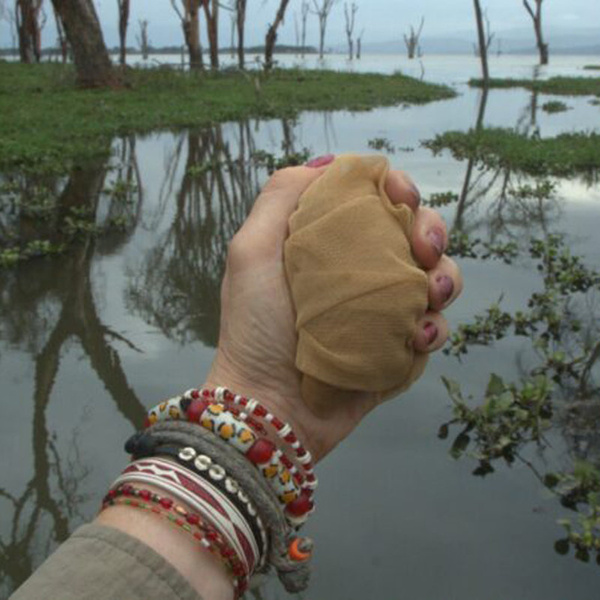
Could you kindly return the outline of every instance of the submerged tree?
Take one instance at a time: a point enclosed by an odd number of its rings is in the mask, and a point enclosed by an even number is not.
[[[187,47],[189,56],[191,70],[202,70],[204,67],[200,39],[199,14],[200,4],[201,0],[180,0],[182,4],[182,11],[180,8],[177,0],[171,0],[171,4],[179,17],[181,22],[185,43]]]
[[[414,59],[419,49],[419,42],[420,38],[424,25],[424,17],[422,17],[419,27],[416,31],[411,24],[409,35],[404,34],[404,40],[407,51],[408,59]]]
[[[358,36],[356,40],[356,59],[360,59],[361,58],[362,46],[362,38],[366,29],[363,28]]]
[[[64,27],[64,30],[72,52],[76,69],[78,84],[84,87],[97,87],[114,86],[117,82],[103,37],[99,20],[92,0],[52,0],[52,4]]]
[[[238,65],[239,69],[244,69],[244,64],[245,60],[244,53],[244,34],[246,14],[246,10],[247,0],[235,0],[235,8],[237,31],[237,43]]]
[[[354,56],[353,39],[353,34],[355,23],[355,15],[358,10],[358,6],[353,2],[349,6],[347,2],[344,5],[345,27],[348,45],[349,59],[352,60]]]
[[[486,36],[485,25],[483,19],[483,15],[479,0],[474,0],[474,8],[475,12],[478,36],[479,51],[482,67],[483,84],[486,92],[489,85],[488,49],[490,45],[487,43]]]
[[[130,0],[117,0],[119,15],[119,40],[120,44],[119,49],[120,49],[119,60],[121,66],[125,66],[126,62],[126,53],[127,49],[126,44],[127,33],[130,10]]]
[[[306,43],[306,27],[308,15],[310,11],[310,6],[308,0],[302,0],[301,9],[301,29],[300,38],[301,52],[301,56],[303,59],[305,55]]]
[[[289,0],[281,0],[274,20],[270,25],[267,32],[265,40],[265,70],[270,70],[273,65],[273,56],[277,35],[277,31],[284,18],[286,9],[289,3]]]
[[[523,4],[530,16],[533,22],[536,39],[536,42],[539,54],[541,66],[549,63],[549,49],[548,44],[544,41],[542,25],[542,6],[543,0],[533,0],[535,3],[535,12],[528,0],[523,0]]]
[[[144,60],[147,60],[149,55],[149,48],[148,25],[148,20],[138,20],[139,29],[139,33],[137,37],[138,44]]]
[[[317,0],[313,0],[314,9],[312,12],[318,17],[319,23],[319,57],[322,61],[324,54],[324,49],[327,21],[333,7],[337,0],[320,0],[320,6]]]

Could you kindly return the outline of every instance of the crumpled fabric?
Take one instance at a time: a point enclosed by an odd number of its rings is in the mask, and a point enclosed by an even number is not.
[[[317,395],[320,383],[326,396],[332,394],[332,388],[373,392],[383,399],[407,389],[423,372],[428,356],[413,350],[416,323],[425,313],[428,303],[427,275],[414,261],[409,241],[414,215],[408,206],[392,204],[384,189],[389,163],[383,156],[342,155],[306,190],[289,222],[289,235],[284,248],[286,274],[297,314],[296,327],[298,335],[296,366],[304,375],[303,389]]]

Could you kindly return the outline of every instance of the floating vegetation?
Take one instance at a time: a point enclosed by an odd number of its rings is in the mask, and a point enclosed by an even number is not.
[[[438,193],[431,194],[428,199],[424,199],[423,202],[424,205],[436,208],[446,206],[452,203],[457,202],[459,198],[458,194],[451,191],[446,192]]]
[[[368,147],[378,151],[384,151],[390,154],[393,154],[397,151],[393,144],[389,139],[382,137],[376,137],[368,140]]]
[[[578,95],[600,95],[600,78],[582,77],[553,77],[547,80],[509,79],[511,78],[504,79],[492,78],[489,82],[489,88],[512,88],[519,87],[547,94],[575,96]],[[482,87],[484,82],[480,79],[471,79],[468,84],[474,87]]]
[[[264,167],[270,175],[276,170],[291,166],[298,166],[307,162],[310,158],[311,152],[309,148],[303,148],[302,150],[293,152],[286,152],[282,155],[278,156],[264,150],[256,150],[251,155],[251,160],[258,166]]]
[[[548,113],[552,114],[556,113],[565,112],[571,109],[570,107],[563,102],[559,101],[548,101],[542,105],[542,110]]]
[[[502,168],[519,171],[532,175],[569,177],[582,173],[593,176],[600,167],[600,134],[594,132],[584,133],[567,133],[551,138],[541,138],[535,133],[530,136],[511,129],[493,128],[484,128],[467,132],[453,131],[436,136],[433,140],[427,141],[423,144],[436,154],[447,148],[457,160],[472,159],[477,163],[493,168]]]
[[[550,234],[545,240],[533,239],[528,250],[543,281],[543,290],[532,293],[524,310],[509,312],[501,308],[502,298],[469,323],[460,325],[451,336],[443,352],[461,358],[475,345],[489,345],[509,335],[528,338],[538,358],[537,364],[527,372],[519,383],[507,382],[492,372],[481,402],[473,404],[473,397],[465,398],[459,384],[447,378],[443,380],[453,404],[453,418],[439,428],[438,437],[447,439],[451,427],[458,426],[460,430],[453,440],[450,452],[456,460],[467,453],[478,461],[474,474],[484,476],[494,472],[497,460],[509,465],[519,460],[526,464],[559,499],[563,506],[577,512],[576,519],[562,519],[560,523],[568,536],[556,542],[556,551],[565,555],[572,547],[576,558],[587,562],[593,552],[600,565],[600,474],[596,465],[584,460],[576,460],[572,468],[540,475],[535,467],[522,457],[523,450],[531,444],[542,446],[546,444],[544,435],[559,414],[568,414],[571,419],[578,418],[584,407],[594,406],[600,415],[600,405],[595,397],[600,391],[592,382],[593,369],[600,356],[597,328],[593,314],[585,324],[578,308],[577,300],[585,301],[590,293],[600,291],[600,272],[586,267],[580,257],[572,255],[562,236]],[[567,399],[561,401],[561,390]]]

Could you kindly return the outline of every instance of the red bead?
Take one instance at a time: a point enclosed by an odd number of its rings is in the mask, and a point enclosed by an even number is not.
[[[248,398],[244,397],[241,397],[239,404],[243,406],[246,406],[248,402]]]
[[[226,401],[233,401],[235,396],[231,391],[227,390],[226,389],[223,395],[223,396]]]
[[[193,534],[194,538],[200,541],[203,539],[203,538],[202,534],[198,532],[194,532]]]
[[[314,473],[308,473],[306,476],[307,483],[308,482],[312,482],[316,481],[316,477]]]
[[[224,548],[222,552],[222,555],[226,558],[230,558],[235,556],[235,552],[232,550],[228,548]]]
[[[283,428],[285,424],[281,420],[276,417],[274,417],[271,422],[272,425],[278,430],[282,429]]]
[[[307,494],[303,491],[299,497],[295,500],[291,502],[287,505],[285,509],[290,515],[298,517],[303,515],[310,511],[314,507],[313,503]]]
[[[309,462],[304,464],[303,467],[305,471],[309,471],[314,469],[314,465],[313,463],[309,461]]]
[[[307,452],[303,447],[299,447],[297,450],[297,455],[298,457],[302,457],[306,455],[307,453]]]
[[[297,442],[297,438],[295,434],[292,432],[291,432],[287,434],[283,439],[286,443],[293,444],[296,442]]]
[[[249,461],[255,464],[262,464],[268,462],[271,458],[275,450],[275,445],[267,439],[257,439],[245,454]]]
[[[233,568],[233,572],[234,576],[239,577],[244,576],[245,574],[245,570],[241,565],[237,565]]]
[[[217,541],[219,536],[218,535],[215,531],[208,531],[207,530],[206,535],[207,540],[212,541],[212,542]]]
[[[199,390],[195,389],[191,391],[190,395],[192,399],[198,399],[200,396]]]
[[[197,514],[191,513],[189,514],[188,514],[186,518],[188,523],[192,525],[198,525],[200,522],[200,518]]]
[[[107,495],[108,498],[115,498],[117,495],[117,491],[113,489],[110,489]]]
[[[179,518],[178,517],[175,521],[176,525],[181,526],[183,526],[185,522],[183,519]]]
[[[267,414],[267,410],[263,407],[261,405],[257,405],[253,411],[253,414],[259,417],[265,417]]]
[[[196,423],[200,421],[200,417],[208,405],[208,402],[205,400],[193,400],[187,410],[187,417],[188,421]]]
[[[293,463],[287,456],[283,455],[281,457],[281,461],[284,466],[289,469],[290,469],[293,467]]]
[[[121,488],[121,490],[123,495],[128,496],[132,495],[134,491],[134,488],[130,485],[126,485]]]
[[[300,473],[297,472],[293,474],[293,477],[297,484],[300,485],[303,483],[303,478],[300,474]]]
[[[161,498],[159,501],[159,503],[162,507],[166,509],[170,509],[173,505],[173,501],[171,499],[167,498]]]
[[[258,432],[264,434],[265,432],[265,428],[259,422],[249,417],[246,419],[246,423]]]
[[[145,429],[149,428],[151,424],[148,416],[146,416],[144,420],[143,427]]]
[[[206,398],[210,397],[211,396],[211,392],[208,390],[203,390],[202,392],[202,396]]]
[[[152,497],[152,493],[148,490],[140,490],[139,493],[139,497],[146,501],[150,501]]]

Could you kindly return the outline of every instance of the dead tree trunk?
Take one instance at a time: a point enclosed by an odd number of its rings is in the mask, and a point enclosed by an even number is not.
[[[73,56],[77,74],[77,83],[84,87],[96,87],[115,86],[117,83],[108,52],[105,45],[99,21],[92,0],[52,0],[53,5],[62,22]]]
[[[139,33],[137,37],[137,41],[141,51],[143,60],[147,60],[149,55],[149,49],[148,26],[148,20],[138,20],[139,29]]]
[[[238,45],[237,49],[238,59],[238,66],[240,69],[244,69],[244,64],[245,60],[244,53],[244,33],[246,14],[246,8],[247,0],[236,0],[236,11],[237,33],[237,39]]]
[[[404,40],[407,51],[408,59],[414,59],[416,55],[419,48],[419,42],[420,38],[424,25],[424,18],[423,16],[420,25],[417,31],[411,26],[409,35],[404,34]]]
[[[199,13],[200,4],[201,0],[181,0],[183,7],[183,11],[180,10],[175,0],[171,0],[171,4],[177,13],[181,21],[184,38],[188,51],[191,70],[203,70],[204,67],[200,42]]]
[[[42,12],[42,0],[16,0],[15,5],[15,19],[18,37],[19,53],[21,62],[26,63],[40,62],[41,54],[41,30],[45,21],[45,17]]]
[[[64,26],[60,17],[54,8],[53,9],[57,32],[57,44],[59,48],[61,56],[62,63],[65,64],[67,63],[69,54],[69,46],[67,38],[65,33]]]
[[[486,43],[486,35],[482,12],[479,0],[474,0],[474,6],[477,26],[479,49],[479,53],[482,66],[483,86],[486,92],[489,86],[489,70],[487,57],[488,53],[488,47]]]
[[[264,67],[268,72],[273,66],[273,54],[277,37],[277,29],[283,21],[286,9],[289,3],[289,0],[281,0],[276,14],[275,19],[268,29],[265,40],[265,62]]]
[[[204,10],[206,19],[208,42],[209,40],[209,49],[211,68],[215,70],[219,68],[218,39],[218,18],[219,0],[202,0]]]
[[[305,55],[306,43],[306,28],[307,20],[310,9],[308,0],[302,0],[301,11],[301,56],[303,59]]]
[[[360,59],[361,58],[362,40],[363,35],[365,30],[363,29],[359,35],[356,40],[356,59]]]
[[[544,42],[542,24],[542,6],[543,0],[533,0],[535,3],[535,12],[532,8],[528,0],[523,0],[523,4],[533,21],[537,47],[538,49],[541,65],[547,65],[549,61],[549,48],[548,44]]]
[[[353,1],[350,6],[346,3],[344,4],[345,26],[348,44],[349,60],[351,60],[354,58],[353,35],[354,28],[355,22],[355,15],[358,10],[358,6]]]
[[[314,8],[313,14],[317,15],[319,22],[319,57],[322,61],[324,54],[324,46],[327,22],[330,12],[337,0],[321,0],[321,5],[317,4],[317,0],[313,0]]]
[[[128,25],[130,10],[130,0],[117,0],[119,15],[119,36],[120,48],[119,61],[121,66],[126,66],[126,54],[127,50],[126,43]]]

